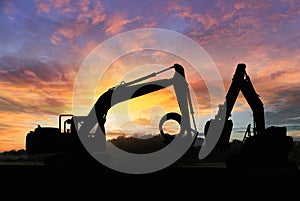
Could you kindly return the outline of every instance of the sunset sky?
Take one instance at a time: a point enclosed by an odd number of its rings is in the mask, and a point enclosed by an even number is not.
[[[288,135],[300,137],[300,35],[300,0],[272,0],[266,1],[254,0],[250,1],[226,0],[163,1],[113,0],[0,0],[0,7],[0,128],[0,151],[25,148],[25,135],[31,130],[35,130],[37,125],[58,127],[58,115],[64,113],[72,113],[73,88],[79,68],[92,50],[103,42],[120,33],[140,28],[158,28],[176,31],[196,41],[211,57],[219,71],[227,91],[237,63],[245,63],[253,84],[264,104],[266,125],[288,126]],[[120,126],[129,135],[158,134],[157,123],[163,111],[158,105],[164,108],[164,111],[178,110],[175,98],[170,91],[164,90],[152,94],[147,97],[129,102],[130,121],[142,129],[134,130],[128,123],[128,119],[122,120],[122,104],[113,111],[120,119],[117,126],[112,117],[108,119],[106,125],[111,136],[121,135]],[[177,62],[190,69],[189,64],[173,55],[158,51],[135,52],[118,60],[107,70],[96,91],[96,95],[99,95],[110,87],[119,84],[120,79],[132,80],[156,71]],[[199,131],[203,132],[204,123],[213,115],[205,83],[190,70],[186,73],[193,88],[199,105],[195,106],[198,112]],[[234,130],[232,138],[240,138],[244,132],[248,123],[252,123],[252,113],[241,94],[233,112]],[[131,73],[133,67],[137,68]]]

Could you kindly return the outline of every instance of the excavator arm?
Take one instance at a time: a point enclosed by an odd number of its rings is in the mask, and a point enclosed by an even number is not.
[[[190,119],[190,110],[193,112],[190,99],[190,95],[187,82],[185,78],[184,68],[178,64],[174,64],[173,66],[152,74],[143,77],[133,81],[127,83],[123,82],[119,85],[116,86],[109,89],[104,93],[100,96],[87,116],[82,118],[77,118],[77,121],[75,116],[73,117],[75,126],[80,121],[80,127],[77,127],[78,133],[80,135],[89,135],[90,131],[98,124],[95,134],[93,137],[97,136],[98,137],[105,138],[105,125],[107,113],[110,108],[119,103],[151,93],[168,87],[173,85],[179,106],[181,114],[180,122],[180,133],[183,134],[185,133],[190,134],[191,132]],[[144,83],[136,84],[171,69],[175,70],[174,76],[169,79],[163,79]]]
[[[234,106],[240,91],[241,91],[246,100],[250,107],[253,113],[254,129],[253,127],[254,134],[259,134],[264,132],[265,128],[264,109],[263,104],[255,90],[253,86],[249,77],[246,72],[246,65],[242,63],[238,64],[233,77],[231,84],[227,93],[224,104],[219,105],[219,109],[218,113],[215,117],[215,119],[212,119],[206,123],[204,133],[206,135],[210,126],[211,122],[216,122],[222,120],[225,122],[222,134],[216,147],[227,148],[229,145],[229,141],[233,125],[232,120],[229,119]]]
[[[234,75],[231,85],[228,92],[226,96],[226,118],[228,119],[231,115],[232,110],[237,99],[239,92],[241,91],[246,100],[250,107],[253,113],[254,129],[254,134],[261,133],[265,130],[265,128],[264,109],[263,104],[255,90],[249,77],[246,72],[246,65],[241,63],[242,64],[238,64],[237,68]]]
[[[254,134],[261,134],[263,133],[265,129],[265,125],[264,110],[263,104],[255,90],[252,84],[249,76],[245,73],[246,79],[242,82],[241,87],[241,91],[246,100],[250,107],[253,113],[254,130]]]

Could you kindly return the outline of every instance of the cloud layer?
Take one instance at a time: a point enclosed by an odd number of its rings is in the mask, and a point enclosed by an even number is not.
[[[0,125],[0,150],[23,148],[25,134],[37,124],[57,126],[57,115],[65,112],[69,114],[72,110],[72,94],[73,86],[79,67],[92,50],[104,41],[119,33],[139,28],[152,27],[168,29],[182,33],[191,38],[204,48],[214,61],[219,70],[227,90],[237,64],[242,62],[247,64],[247,71],[256,89],[264,103],[266,113],[266,120],[269,125],[275,124],[288,125],[292,135],[300,135],[299,125],[300,121],[299,100],[300,78],[300,27],[300,2],[296,0],[244,1],[233,0],[227,1],[178,1],[144,1],[134,0],[130,1],[62,0],[38,0],[18,1],[5,0],[0,2],[0,84],[1,88],[0,103],[0,114],[2,121]],[[123,77],[130,67],[154,63],[165,65],[179,61],[188,67],[186,62],[166,53],[158,52],[147,54],[129,55],[125,58],[115,62],[107,73],[106,82],[101,84],[105,89],[97,89],[99,93],[115,83],[118,79]],[[210,98],[204,82],[198,76],[189,75],[191,85],[197,96],[201,122],[208,118],[210,113]],[[246,120],[250,118],[243,113],[249,108],[240,96],[234,111],[238,117],[243,114]],[[150,120],[146,114],[141,117],[135,117],[135,121],[143,125]],[[160,100],[165,107],[170,100],[167,92],[162,92],[164,99]],[[138,47],[140,44],[131,44]],[[173,102],[171,108],[175,108]]]

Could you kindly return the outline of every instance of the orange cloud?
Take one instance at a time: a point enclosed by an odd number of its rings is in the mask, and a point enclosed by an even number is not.
[[[0,76],[1,80],[0,84],[2,89],[7,89],[2,92],[1,97],[3,101],[5,100],[15,107],[20,106],[23,110],[25,109],[36,108],[43,112],[43,106],[47,106],[47,103],[52,100],[52,104],[53,102],[52,98],[58,98],[63,102],[69,100],[72,93],[73,80],[76,75],[76,70],[73,66],[63,65],[56,63],[53,67],[51,63],[45,63],[35,60],[26,60],[18,59],[13,57],[8,59],[9,58],[0,58],[0,63],[2,63],[2,68],[6,68],[11,70],[1,73]],[[57,103],[55,105],[58,107],[64,106]],[[20,64],[14,68],[14,63]],[[2,109],[9,108],[9,104]],[[23,67],[19,65],[23,63]],[[43,69],[39,68],[43,67]]]
[[[89,9],[88,5],[89,3],[89,1],[84,1],[80,3],[77,5],[82,6],[81,9],[82,13],[81,13],[77,16],[77,20],[80,21],[85,22],[89,22],[94,25],[99,24],[97,23],[103,22],[106,18],[107,17],[104,11],[106,11],[101,3],[102,2],[97,1],[95,5],[94,5],[92,9]]]
[[[57,46],[63,44],[63,43],[72,44],[74,39],[81,36],[87,32],[88,30],[88,24],[80,23],[65,23],[65,26],[58,29],[55,33],[51,35],[50,39],[51,43]]]
[[[53,34],[50,39],[51,43],[57,46],[60,45],[61,41],[62,43],[62,37],[61,39],[58,35],[54,34]]]
[[[144,24],[144,27],[147,28],[152,28],[156,26],[158,24],[154,21]]]
[[[234,8],[238,10],[243,8],[246,7],[245,3],[243,2],[239,2],[235,4],[234,7]]]
[[[193,12],[193,8],[188,6],[183,6],[178,3],[179,2],[173,1],[169,1],[166,9],[168,12],[173,11],[175,12],[175,16],[178,17],[185,19],[194,20],[195,20],[203,24],[205,30],[208,30],[209,28],[217,23],[217,19],[210,13],[205,13]]]
[[[105,10],[103,6],[100,1],[92,2],[89,0],[77,1],[72,4],[70,0],[58,0],[54,1],[50,0],[40,1],[42,0],[35,0],[35,4],[37,11],[38,14],[44,13],[49,15],[51,10],[55,12],[62,13],[68,13],[75,14],[78,22],[91,23],[89,24],[95,25],[105,20],[106,18]]]
[[[12,2],[6,1],[4,3],[4,13],[7,15],[11,15],[15,14],[17,10],[16,9],[14,5],[15,4],[10,3]]]
[[[55,0],[57,1],[52,1],[53,3],[53,7],[57,9],[67,7],[71,7],[70,0]]]
[[[139,118],[137,118],[132,121],[132,123],[140,125],[149,125],[151,122],[151,120],[147,118],[141,117]]]
[[[35,5],[37,9],[38,14],[39,13],[43,12],[45,13],[49,13],[51,8],[51,5],[49,3],[45,3],[38,0],[37,0]]]
[[[77,1],[76,4],[79,9],[84,12],[87,12],[89,10],[90,0],[80,0],[82,1]]]
[[[117,34],[121,32],[127,24],[143,19],[143,17],[139,16],[138,16],[132,19],[127,19],[126,15],[123,13],[115,13],[114,15],[110,16],[105,23],[105,31],[110,34]]]
[[[69,0],[54,0],[56,1],[46,0],[42,1],[40,0],[36,0],[35,3],[35,5],[37,9],[37,13],[40,13],[38,14],[45,12],[43,13],[49,14],[51,9],[53,9],[62,13],[74,12],[73,11],[71,4],[71,1]]]
[[[57,127],[58,115],[62,113],[72,113],[72,98],[73,82],[77,73],[77,69],[72,66],[64,65],[57,63],[44,63],[37,60],[20,59],[13,57],[0,57],[0,69],[2,69],[0,75],[0,87],[3,89],[0,98],[0,117],[2,121],[0,124],[0,142],[1,144],[0,151],[25,148],[25,137],[27,133],[35,128],[37,124],[44,126],[52,126]]]

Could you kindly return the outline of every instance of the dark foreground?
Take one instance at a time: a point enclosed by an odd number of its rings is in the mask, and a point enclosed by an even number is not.
[[[12,181],[12,178],[19,179],[24,179],[24,181],[35,180],[39,180],[44,181],[53,179],[58,181],[64,178],[70,180],[80,180],[88,179],[95,180],[99,179],[104,180],[109,180],[114,178],[135,179],[159,179],[159,180],[168,178],[173,179],[196,180],[206,181],[208,182],[213,180],[226,181],[234,179],[239,182],[248,181],[240,178],[255,179],[291,179],[295,181],[295,179],[300,179],[300,169],[294,162],[292,168],[280,168],[250,169],[243,168],[237,169],[228,169],[223,162],[213,162],[209,161],[205,162],[192,162],[189,160],[181,160],[166,168],[155,172],[144,174],[129,174],[116,171],[109,168],[101,164],[90,156],[81,157],[63,154],[45,155],[46,154],[39,155],[37,154],[32,157],[22,158],[12,158],[10,154],[10,160],[4,160],[0,161],[0,181]]]
[[[298,191],[300,186],[300,171],[270,170],[237,170],[233,171],[223,167],[203,166],[172,166],[156,172],[145,174],[127,174],[115,171],[98,164],[94,166],[75,165],[69,166],[27,165],[1,165],[0,170],[1,190],[4,194],[8,191],[17,192],[21,190],[26,192],[25,195],[33,196],[37,196],[37,193],[42,194],[44,198],[51,196],[55,198],[62,195],[69,199],[72,197],[83,196],[90,196],[101,199],[107,195],[111,197],[118,196],[130,199],[133,197],[152,199],[176,197],[180,196],[187,200],[190,198],[202,198],[202,196],[210,196],[212,199],[222,195],[224,199],[230,198],[237,193],[241,193],[245,195],[259,196],[263,195],[270,196],[284,195],[293,197],[294,193]]]
[[[16,191],[16,189],[28,191],[27,195],[32,195],[40,191],[45,192],[46,197],[50,194],[65,193],[65,189],[72,189],[67,193],[73,195],[82,192],[100,193],[100,197],[105,194],[107,189],[112,190],[125,190],[146,192],[159,197],[161,193],[165,195],[180,193],[187,193],[187,195],[199,194],[198,197],[207,191],[215,190],[217,195],[219,190],[226,191],[228,196],[237,192],[247,192],[247,195],[260,192],[264,193],[267,189],[271,189],[270,193],[275,194],[287,191],[289,196],[300,189],[300,172],[299,168],[293,169],[251,169],[227,169],[224,163],[217,162],[213,163],[209,162],[205,163],[178,163],[159,171],[146,174],[129,174],[123,173],[110,169],[95,161],[86,158],[79,160],[76,156],[75,158],[62,156],[47,157],[43,156],[25,157],[22,153],[19,158],[11,158],[0,161],[0,174],[1,192],[6,192],[6,189]],[[128,195],[134,195],[130,193]]]
[[[30,181],[44,182],[51,181],[64,181],[68,182],[84,181],[88,182],[95,181],[109,182],[111,180],[119,180],[121,183],[135,181],[142,181],[153,180],[157,181],[172,180],[182,180],[186,182],[197,181],[212,183],[210,182],[218,182],[225,183],[234,181],[240,184],[253,181],[259,181],[263,182],[284,180],[287,182],[292,181],[298,181],[300,185],[300,170],[270,169],[240,170],[232,170],[225,167],[220,167],[220,165],[204,165],[172,166],[155,172],[144,174],[129,174],[116,171],[99,164],[93,166],[89,165],[70,165],[65,166],[37,165],[0,165],[0,174],[1,182],[14,182],[18,180],[23,182]]]

